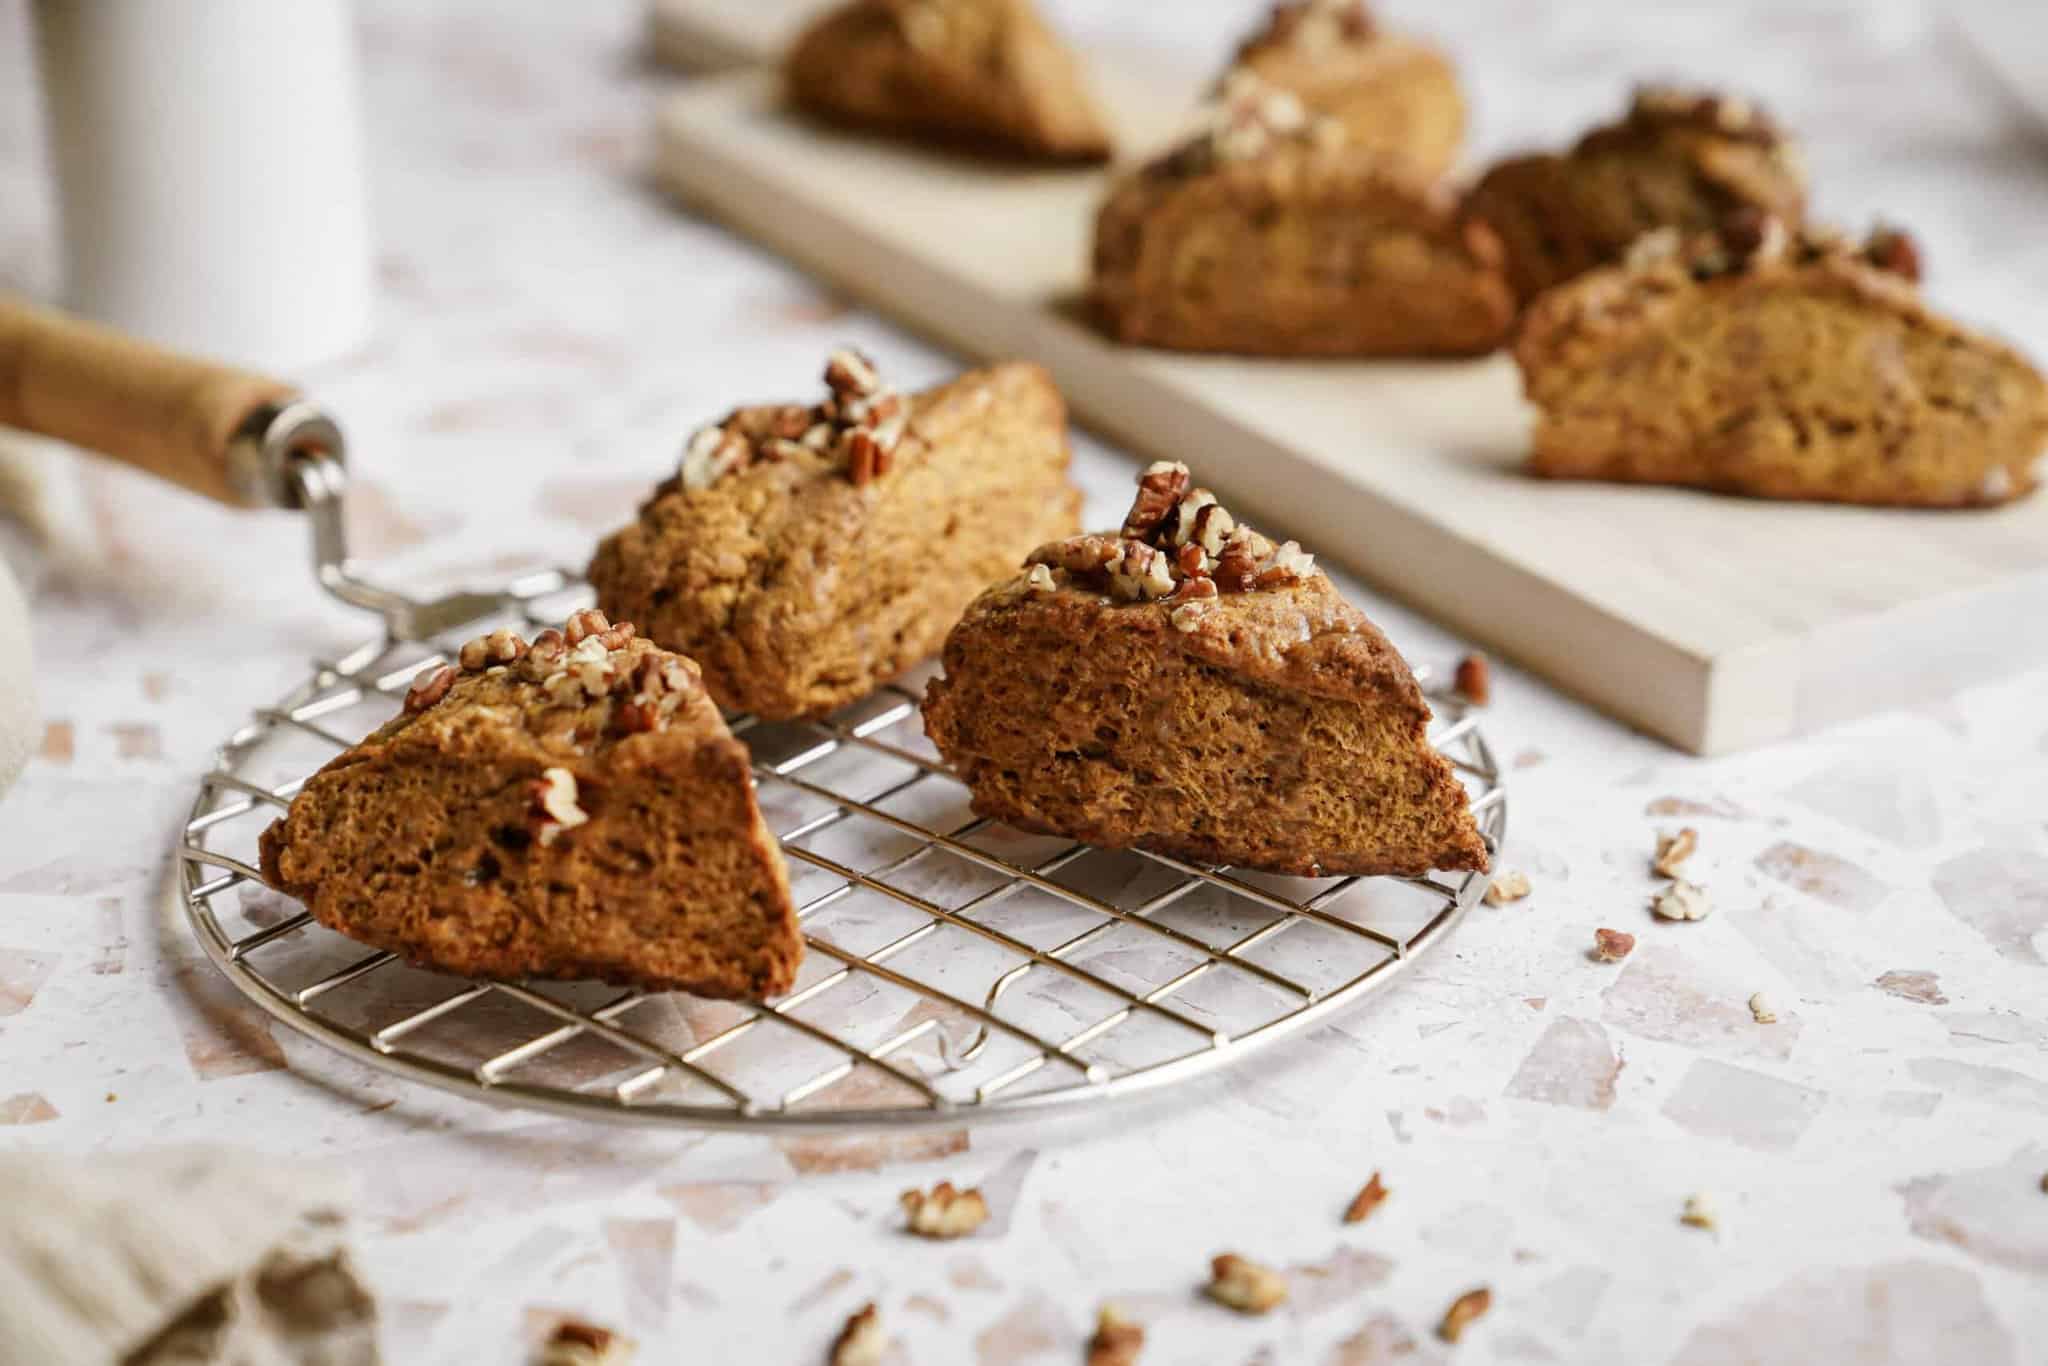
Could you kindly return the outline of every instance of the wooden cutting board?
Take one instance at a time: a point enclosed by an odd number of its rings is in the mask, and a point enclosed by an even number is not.
[[[1149,455],[1184,459],[1239,508],[1620,718],[1697,753],[1727,752],[1811,731],[1878,708],[1910,703],[2048,656],[2048,495],[1992,512],[1924,513],[1762,503],[1682,491],[1533,481],[1518,472],[1529,423],[1514,367],[1503,357],[1452,363],[1283,362],[1182,356],[1115,346],[1090,327],[1078,306],[1102,172],[1016,169],[817,128],[783,109],[773,77],[756,70],[696,82],[661,110],[658,168],[667,186],[880,311],[971,355],[1034,357],[1051,367],[1083,422]],[[1141,63],[1096,64],[1125,149],[1155,147],[1182,117],[1193,88],[1147,88]]]

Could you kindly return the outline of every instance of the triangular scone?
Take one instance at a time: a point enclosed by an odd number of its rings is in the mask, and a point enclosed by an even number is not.
[[[470,641],[455,664],[423,672],[401,714],[315,774],[261,840],[262,871],[271,885],[302,900],[320,924],[434,969],[486,977],[592,978],[724,998],[760,999],[789,989],[803,950],[782,858],[757,809],[747,749],[730,735],[691,664],[590,611],[528,643],[508,630]]]
[[[924,705],[925,729],[969,790],[978,815],[1115,849],[1137,846],[1202,862],[1308,875],[1486,868],[1489,856],[1452,766],[1426,739],[1431,712],[1406,664],[1372,623],[1346,601],[1293,541],[1278,546],[1235,522],[1206,490],[1193,489],[1184,464],[1150,466],[1122,532],[1079,537],[1038,548],[1025,571],[980,596],[946,641],[944,677],[932,681]]]
[[[1342,123],[1354,146],[1397,156],[1430,180],[1447,173],[1456,161],[1464,134],[1465,110],[1452,64],[1439,50],[1379,27],[1361,0],[1288,0],[1275,6],[1266,25],[1243,42],[1229,71],[1249,71],[1270,85],[1292,92],[1311,111]]]
[[[1172,349],[1286,356],[1416,356],[1478,354],[1502,344],[1516,305],[1500,268],[1499,244],[1485,225],[1461,218],[1454,199],[1387,155],[1353,147],[1339,123],[1307,114],[1295,97],[1239,72],[1199,133],[1170,154],[1128,175],[1114,189],[1099,214],[1094,249],[1093,297],[1104,326],[1121,341]]]
[[[783,64],[788,91],[798,106],[838,123],[1035,160],[1099,162],[1110,157],[1111,141],[1079,63],[1028,0],[853,0],[818,17],[797,39]]]
[[[1494,226],[1506,250],[1509,278],[1523,300],[1596,266],[1616,261],[1640,235],[1665,226],[1688,234],[1712,229],[1730,212],[1751,207],[1797,225],[1805,212],[1806,178],[1797,146],[1768,116],[1744,100],[1707,93],[1655,87],[1638,90],[1624,120],[1587,132],[1566,155],[1518,156],[1495,165],[1469,194],[1468,209]]]
[[[1530,469],[1546,476],[1681,484],[1762,497],[1921,506],[2003,503],[2033,487],[2031,467],[2048,437],[2048,385],[2021,354],[1931,313],[1916,289],[1917,256],[1908,237],[1887,230],[1858,245],[1833,234],[1790,232],[1778,221],[1748,212],[1686,244],[1671,230],[1644,239],[1623,265],[1599,270],[1541,297],[1527,314],[1515,348],[1528,396],[1539,410]]]
[[[1069,450],[1064,400],[1040,366],[1013,362],[971,372],[925,393],[906,396],[888,388],[864,356],[843,350],[828,362],[824,403],[746,408],[690,439],[678,475],[660,486],[632,523],[603,541],[588,571],[603,611],[634,621],[656,642],[697,659],[713,697],[722,705],[776,719],[822,715],[860,698],[936,653],[949,626],[982,587],[1008,574],[1030,547],[1077,528],[1080,495],[1067,481]]]

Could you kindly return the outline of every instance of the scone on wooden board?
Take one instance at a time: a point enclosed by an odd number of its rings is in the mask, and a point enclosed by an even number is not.
[[[829,122],[1010,157],[1055,162],[1107,161],[1112,143],[1079,61],[1039,14],[1032,0],[852,0],[816,18],[799,36],[783,61],[786,89],[797,106]]]
[[[1796,231],[1769,217],[1745,210],[1718,231],[1684,241],[1671,229],[1644,238],[1623,265],[1598,270],[1542,296],[1525,317],[1514,351],[1538,416],[1528,468],[1544,476],[1675,484],[1770,498],[1936,507],[1996,504],[2027,493],[2048,432],[2048,385],[2023,355],[1930,311],[1916,287],[1918,256],[1909,237],[1884,230],[1861,243],[1821,230]]]
[[[728,731],[692,664],[589,610],[527,642],[508,630],[468,642],[456,663],[423,671],[400,715],[317,772],[261,840],[262,869],[271,885],[302,900],[322,925],[432,968],[466,975],[597,979],[723,998],[759,999],[788,990],[803,952],[782,858],[757,809],[747,750]]]
[[[1065,404],[1041,367],[1020,363],[997,364],[912,396],[890,389],[865,356],[842,350],[828,360],[822,404],[745,407],[689,440],[678,474],[658,487],[631,524],[603,540],[588,571],[602,609],[614,618],[635,621],[656,643],[692,656],[719,704],[774,719],[824,715],[867,694],[938,652],[947,630],[981,588],[1007,575],[1032,546],[1077,529],[1080,495],[1068,481],[1069,450]]]
[[[926,732],[971,793],[976,814],[1110,848],[1140,847],[1197,861],[1311,876],[1486,868],[1489,856],[1454,770],[1426,739],[1431,712],[1408,667],[1380,632],[1291,541],[1278,545],[1240,524],[1176,462],[1147,468],[1121,531],[1054,542],[1031,553],[1027,569],[981,595],[945,642],[945,675],[932,681],[923,707]]]
[[[1238,71],[1196,135],[1172,152],[1121,179],[1098,215],[1093,257],[1093,300],[1104,326],[1121,341],[1172,349],[1280,356],[1421,356],[1483,354],[1504,342],[1517,304],[1503,274],[1500,245],[1488,226],[1462,217],[1454,197],[1390,155],[1355,146],[1341,123],[1306,111],[1295,96]]]
[[[1437,49],[1381,27],[1361,0],[1287,0],[1274,6],[1265,25],[1242,42],[1225,77],[1244,70],[1296,96],[1311,112],[1332,118],[1345,128],[1354,147],[1394,155],[1428,179],[1440,178],[1455,165],[1465,132],[1466,113],[1452,62]]]
[[[1624,119],[1586,133],[1567,154],[1517,156],[1494,165],[1471,191],[1467,207],[1497,231],[1506,250],[1509,279],[1523,300],[1597,266],[1617,261],[1636,238],[1660,227],[1674,227],[1687,234],[1713,229],[1730,212],[1751,207],[1797,226],[1805,212],[1806,176],[1797,145],[1766,113],[1748,101],[1731,96],[1665,87],[1639,88]]]

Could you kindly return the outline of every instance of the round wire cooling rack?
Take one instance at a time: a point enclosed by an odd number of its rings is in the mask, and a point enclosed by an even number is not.
[[[255,840],[315,768],[395,712],[412,677],[453,650],[454,631],[415,644],[384,635],[333,661],[316,661],[310,677],[233,734],[202,781],[179,847],[181,899],[200,943],[227,978],[275,1018],[373,1068],[477,1099],[613,1121],[734,1129],[956,1125],[1063,1110],[1184,1081],[1241,1059],[1364,999],[1434,944],[1485,890],[1485,876],[1282,878],[1025,834],[971,815],[966,789],[946,772],[921,732],[918,676],[820,722],[730,721],[751,749],[763,813],[783,844],[809,952],[795,990],[758,1007],[582,983],[470,981],[427,972],[334,934],[260,881]],[[1490,849],[1505,836],[1506,789],[1476,717],[1456,695],[1435,691],[1432,741],[1458,768]],[[503,610],[460,631],[555,622],[583,600],[574,579],[545,573],[497,595]]]

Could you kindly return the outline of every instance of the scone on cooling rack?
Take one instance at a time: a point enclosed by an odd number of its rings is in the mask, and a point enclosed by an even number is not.
[[[1465,109],[1452,63],[1437,49],[1388,30],[1377,23],[1362,0],[1287,0],[1274,6],[1265,25],[1242,42],[1225,77],[1247,71],[1272,86],[1292,93],[1313,113],[1329,117],[1344,127],[1353,146],[1397,157],[1427,179],[1448,173],[1457,159],[1465,129]]]
[[[1526,317],[1515,348],[1528,396],[1539,411],[1529,468],[1542,476],[1689,485],[1768,498],[1943,507],[2001,503],[2033,487],[2033,466],[2048,436],[2048,385],[2023,355],[1932,313],[1917,290],[1918,255],[1909,237],[1883,230],[1862,243],[1819,230],[1796,231],[1767,216],[1745,211],[1717,231],[1685,241],[1669,230],[1643,239],[1622,265],[1596,271],[1539,298]]]
[[[757,809],[747,750],[729,733],[691,663],[589,610],[528,642],[507,630],[468,642],[455,664],[424,671],[397,717],[317,772],[260,841],[263,875],[331,929],[433,968],[476,977],[590,978],[725,998],[760,999],[789,989],[803,950],[782,858]]]
[[[818,17],[801,33],[784,60],[784,76],[790,97],[799,107],[830,122],[1018,158],[1059,162],[1100,162],[1110,157],[1111,141],[1076,56],[1068,50],[1029,0],[853,0]]]
[[[1098,216],[1093,257],[1093,299],[1103,325],[1121,341],[1172,349],[1284,356],[1420,356],[1477,354],[1501,345],[1512,322],[1516,302],[1501,270],[1500,246],[1486,225],[1461,217],[1455,199],[1418,170],[1352,143],[1342,124],[1307,112],[1295,96],[1239,71],[1191,140],[1119,181]]]
[[[885,385],[873,365],[857,352],[839,351],[829,359],[822,404],[746,407],[690,438],[677,474],[658,487],[632,523],[603,540],[588,571],[603,611],[635,622],[658,644],[692,656],[718,704],[775,719],[822,715],[868,694],[938,652],[946,631],[982,587],[1005,576],[1033,546],[1076,529],[1080,496],[1067,480],[1069,452],[1064,401],[1042,368],[1017,362],[976,370],[923,393],[903,395]]]
[[[977,815],[1114,849],[1136,846],[1189,859],[1292,874],[1421,874],[1431,869],[1485,869],[1489,856],[1453,767],[1426,739],[1431,712],[1408,667],[1373,623],[1344,599],[1294,542],[1276,545],[1239,523],[1176,462],[1147,469],[1121,531],[1054,542],[1034,550],[1024,571],[981,595],[946,641],[943,677],[932,681],[923,707],[927,733],[970,791]]]
[[[1725,95],[1663,87],[1639,88],[1624,119],[1589,131],[1567,153],[1518,156],[1493,166],[1469,194],[1468,208],[1496,229],[1507,252],[1508,276],[1522,300],[1595,267],[1616,261],[1640,235],[1666,226],[1688,233],[1714,228],[1729,212],[1751,207],[1796,225],[1804,216],[1807,180],[1797,146],[1784,130],[1750,102]]]

